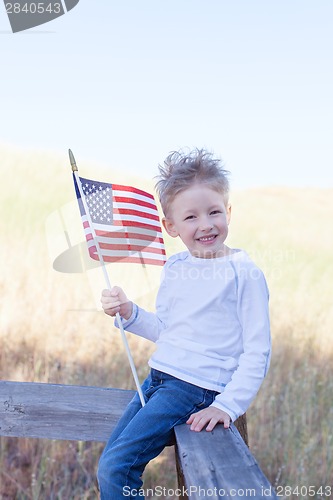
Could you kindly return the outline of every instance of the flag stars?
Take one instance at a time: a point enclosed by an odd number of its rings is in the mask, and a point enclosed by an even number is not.
[[[113,222],[112,213],[112,188],[109,184],[103,183],[93,182],[88,180],[82,179],[82,187],[85,197],[86,203],[94,223],[109,224],[110,226]]]

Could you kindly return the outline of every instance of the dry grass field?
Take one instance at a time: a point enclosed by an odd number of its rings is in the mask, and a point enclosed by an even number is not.
[[[232,193],[233,214],[228,242],[230,246],[245,248],[266,274],[270,290],[273,355],[270,371],[255,402],[248,411],[250,448],[274,486],[309,487],[331,486],[333,495],[333,348],[332,332],[333,234],[333,189],[293,189],[285,187],[268,187]],[[118,333],[110,321],[96,306],[100,288],[105,287],[100,269],[90,269],[85,272],[58,272],[53,267],[55,258],[70,247],[84,241],[66,151],[63,157],[51,154],[19,151],[3,146],[0,150],[2,181],[1,185],[0,306],[0,371],[2,380],[31,381],[127,388],[135,388]],[[98,497],[95,477],[96,467],[103,444],[0,438],[0,498],[25,500],[54,499],[94,499]],[[121,283],[132,298],[148,309],[154,309],[154,296],[158,283],[158,269],[142,269],[119,265],[108,268],[112,283]],[[172,448],[167,450],[150,465],[145,474],[145,487],[160,485],[174,489],[176,481]],[[134,184],[143,189],[152,190],[152,182],[125,178],[123,174],[79,161],[80,174],[98,180]],[[141,381],[147,372],[147,360],[154,347],[146,341],[130,336],[129,341]],[[324,494],[298,496],[296,491],[280,498],[325,498]],[[168,238],[166,242],[168,254],[182,248]],[[74,262],[70,260],[68,270],[74,269]]]

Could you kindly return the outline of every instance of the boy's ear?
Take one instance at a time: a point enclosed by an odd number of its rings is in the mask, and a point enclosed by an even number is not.
[[[162,220],[163,227],[164,227],[169,236],[173,237],[177,237],[179,234],[172,220],[165,217],[163,217]]]
[[[226,216],[228,225],[229,225],[231,218],[231,204],[228,204],[226,208]]]

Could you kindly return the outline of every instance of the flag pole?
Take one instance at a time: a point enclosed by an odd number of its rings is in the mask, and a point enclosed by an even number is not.
[[[78,169],[75,160],[74,156],[71,150],[69,148],[69,156],[73,174],[75,178],[80,194],[80,195],[88,221],[96,248],[98,256],[102,269],[107,287],[110,291],[112,288],[105,264],[96,235],[91,219],[89,209],[86,203],[85,196],[83,192],[81,182],[78,173]],[[145,406],[145,402],[140,384],[137,373],[128,343],[121,319],[120,315],[117,311],[116,317],[119,327],[131,369],[133,377],[135,382],[142,406]]]

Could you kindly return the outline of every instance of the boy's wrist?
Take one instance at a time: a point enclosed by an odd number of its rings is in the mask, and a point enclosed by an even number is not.
[[[127,319],[119,312],[120,317],[120,321],[125,329],[132,324],[135,320],[138,314],[138,307],[135,303],[131,302],[132,310],[131,317],[130,315]],[[114,323],[117,328],[120,328],[120,325],[116,317]]]
[[[122,310],[120,312],[121,317],[125,319],[126,320],[130,319],[131,315],[132,317],[133,309],[133,302],[130,301],[123,304]]]

